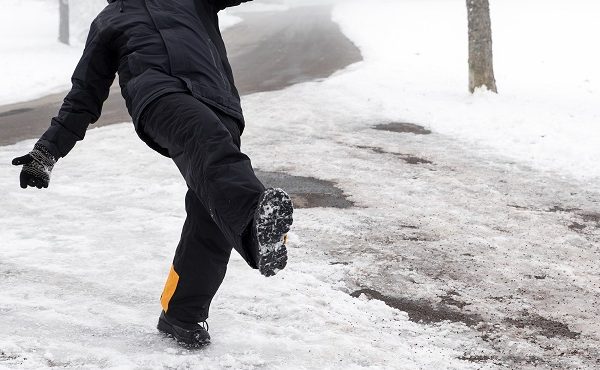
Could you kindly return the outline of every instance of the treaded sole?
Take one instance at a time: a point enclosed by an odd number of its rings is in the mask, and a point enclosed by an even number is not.
[[[293,207],[292,202],[288,194],[281,189],[268,189],[261,195],[255,216],[255,234],[257,238],[258,246],[258,268],[261,274],[268,277],[276,274],[286,266],[287,262],[287,250],[285,244],[285,236],[289,231],[293,221]]]

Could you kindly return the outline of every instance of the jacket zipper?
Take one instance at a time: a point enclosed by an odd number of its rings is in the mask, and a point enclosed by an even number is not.
[[[216,50],[216,47],[210,38],[211,37],[207,37],[210,44],[209,50],[215,67],[218,71],[220,75],[227,90],[231,89],[230,88],[230,85],[220,68],[218,67],[216,59],[212,49],[214,47]]]

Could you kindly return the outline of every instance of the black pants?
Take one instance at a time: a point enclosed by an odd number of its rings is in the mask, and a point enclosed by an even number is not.
[[[241,130],[236,120],[208,106],[187,94],[177,93],[161,97],[146,108],[140,122],[140,128],[146,136],[168,152],[186,181],[188,190],[185,201],[187,215],[171,269],[161,300],[164,311],[180,321],[197,322],[205,320],[208,316],[209,306],[224,278],[232,247],[237,250],[252,268],[256,268],[255,255],[243,241],[244,232],[252,221],[259,197],[265,188],[256,177],[248,157],[240,151],[240,140]]]

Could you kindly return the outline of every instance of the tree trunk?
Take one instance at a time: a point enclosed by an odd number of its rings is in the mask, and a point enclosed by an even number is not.
[[[69,44],[69,38],[70,34],[69,25],[69,7],[68,0],[58,0],[59,4],[59,41],[65,44]]]
[[[497,93],[497,88],[493,68],[492,36],[491,29],[491,23],[489,5],[489,0],[466,0],[468,15],[469,60],[469,89],[472,94],[477,88],[484,87],[491,91]]]

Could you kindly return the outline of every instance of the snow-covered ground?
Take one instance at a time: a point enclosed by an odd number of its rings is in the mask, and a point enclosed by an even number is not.
[[[149,150],[136,136],[130,123],[91,130],[85,144],[78,146],[73,154],[60,161],[48,191],[21,191],[16,184],[18,169],[10,167],[9,158],[30,149],[32,140],[0,148],[0,216],[2,227],[0,274],[4,296],[0,304],[0,366],[24,368],[56,367],[127,368],[282,368],[335,368],[339,369],[378,368],[476,368],[457,358],[482,344],[465,325],[448,323],[430,327],[412,323],[405,313],[388,307],[382,302],[352,298],[343,280],[343,266],[332,265],[317,241],[324,237],[321,233],[339,231],[334,242],[344,244],[352,234],[348,228],[354,223],[353,214],[324,209],[297,212],[297,231],[291,234],[291,263],[287,269],[274,278],[266,279],[247,267],[239,257],[234,257],[224,286],[213,303],[210,321],[213,345],[202,351],[184,351],[156,332],[154,325],[160,311],[159,298],[184,218],[183,200],[186,188],[172,163]],[[257,164],[266,170],[275,170],[300,153],[293,150],[282,150],[271,143],[281,139],[262,126],[255,126],[248,135],[248,146],[258,153],[258,145],[266,144],[273,149],[262,152]],[[336,220],[320,231],[311,230],[325,216]],[[272,122],[251,112],[252,121]],[[321,140],[309,134],[296,140]],[[282,161],[272,162],[272,153],[279,153]],[[259,109],[256,99],[250,99],[249,105]]]
[[[62,91],[70,86],[70,76],[81,54],[81,49],[60,44],[57,40],[58,26],[58,2],[53,2],[29,0],[3,0],[0,15],[0,69],[2,73],[0,79],[0,104],[7,104],[36,98],[54,92]]]
[[[9,165],[10,159],[31,149],[32,140],[0,148],[0,279],[4,294],[0,304],[0,368],[136,368],[398,369],[495,368],[596,368],[599,362],[600,270],[600,214],[597,159],[598,82],[597,55],[577,46],[594,36],[576,32],[582,27],[595,27],[592,16],[599,6],[588,0],[570,8],[557,1],[493,2],[499,96],[482,93],[472,97],[466,93],[465,2],[449,0],[361,1],[347,0],[334,7],[334,18],[361,49],[366,60],[324,81],[306,83],[276,92],[254,94],[243,99],[248,123],[242,145],[257,168],[335,181],[357,205],[350,209],[298,209],[290,242],[290,265],[276,277],[265,280],[234,256],[227,277],[212,306],[210,322],[213,345],[201,351],[183,351],[153,329],[160,309],[158,300],[183,221],[185,187],[173,164],[144,147],[128,123],[91,130],[70,156],[58,162],[49,190],[18,189],[18,169]],[[377,124],[406,120],[432,128],[432,135],[399,134],[371,129]],[[362,287],[379,291],[393,308],[364,295],[354,299],[348,294]],[[576,67],[556,50],[549,43],[578,56]],[[522,20],[535,17],[541,29],[531,30]],[[425,315],[429,324],[416,323],[415,314]],[[543,34],[553,36],[553,42],[539,42]],[[514,56],[514,50],[530,53],[528,58]],[[541,49],[529,50],[532,38]],[[534,5],[543,5],[545,18]],[[558,20],[570,26],[555,27]]]
[[[334,18],[341,25],[342,29],[361,49],[366,62],[342,78],[349,94],[362,94],[367,108],[377,104],[379,110],[391,118],[424,124],[442,133],[495,149],[500,153],[543,169],[590,180],[600,178],[600,68],[600,50],[596,47],[600,24],[596,20],[600,13],[600,2],[593,0],[577,0],[570,2],[555,0],[515,0],[491,1],[496,77],[500,94],[481,93],[471,97],[467,92],[468,76],[467,71],[466,8],[461,0],[375,0],[371,1],[347,0],[335,7]]]

